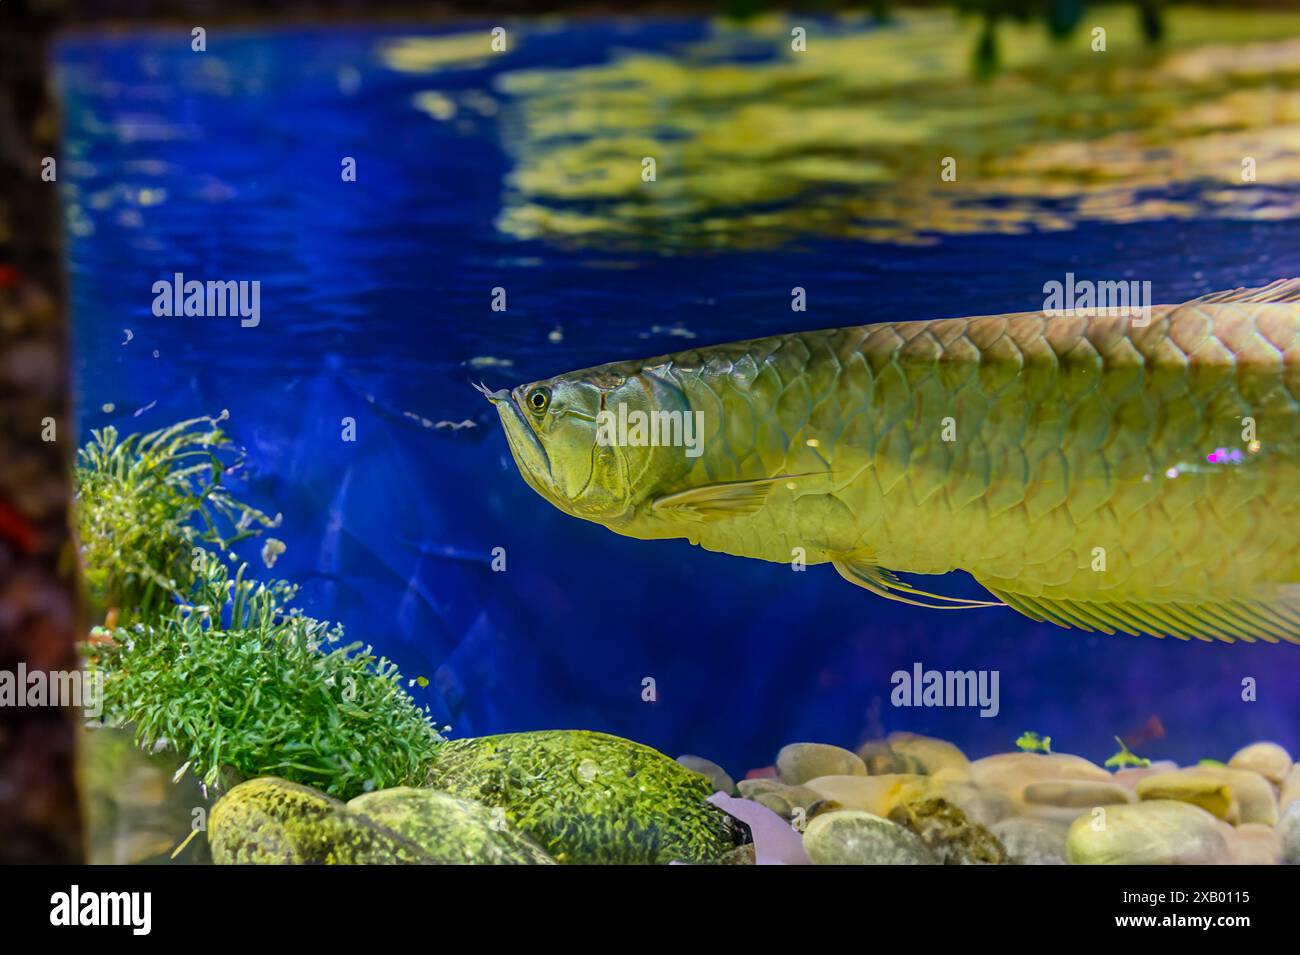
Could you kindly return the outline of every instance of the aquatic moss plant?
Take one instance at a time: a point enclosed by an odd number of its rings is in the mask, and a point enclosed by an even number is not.
[[[104,719],[112,725],[131,725],[140,743],[151,748],[165,740],[208,787],[216,784],[224,766],[244,777],[274,775],[345,798],[375,789],[418,783],[443,738],[402,687],[397,667],[359,642],[343,645],[343,631],[289,607],[296,589],[285,581],[259,582],[244,579],[245,564],[231,578],[224,562],[210,555],[203,559],[191,600],[145,622],[112,631],[89,648],[89,666],[104,676]]]
[[[119,439],[116,429],[103,428],[79,454],[76,488],[84,573],[92,600],[108,619],[86,647],[89,668],[103,675],[104,722],[131,727],[141,745],[174,749],[207,787],[217,783],[226,767],[243,776],[276,775],[346,799],[373,789],[418,782],[443,738],[402,687],[396,666],[359,642],[344,644],[344,632],[293,607],[297,587],[284,580],[247,580],[245,563],[231,571],[229,546],[279,522],[236,499],[222,480],[242,467],[242,458],[217,426],[224,416],[191,419],[158,431]],[[284,546],[270,538],[262,556],[269,566]]]
[[[75,472],[76,508],[86,590],[96,612],[107,617],[109,624],[129,624],[167,611],[193,584],[194,547],[204,545],[224,551],[237,542],[279,522],[235,498],[222,480],[242,467],[242,460],[218,425],[223,416],[193,418],[156,431],[121,438],[113,426],[92,432],[92,440],[79,451]]]

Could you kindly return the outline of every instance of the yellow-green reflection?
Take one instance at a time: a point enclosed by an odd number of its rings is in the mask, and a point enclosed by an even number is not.
[[[505,72],[498,80],[503,140],[514,161],[497,226],[509,235],[590,244],[691,248],[703,245],[766,246],[805,234],[920,243],[936,235],[1068,228],[1078,220],[1125,221],[1203,215],[1266,219],[1295,215],[1300,201],[1300,14],[1176,9],[1168,13],[1166,43],[1156,51],[1142,41],[1135,13],[1129,8],[1097,11],[1065,44],[1054,44],[1038,24],[999,27],[1002,71],[987,83],[972,79],[971,58],[981,23],[944,12],[907,13],[881,29],[845,18],[831,27],[810,23],[806,53],[790,50],[792,19],[770,18],[743,27],[718,25],[709,41],[669,54],[623,53],[596,67]],[[771,60],[735,63],[741,44],[751,51],[756,43],[769,45]],[[939,164],[946,155],[957,159],[957,182],[941,181]],[[655,157],[658,181],[642,182],[641,159]],[[1094,26],[1106,29],[1106,52],[1092,50]],[[1258,182],[1243,183],[1243,159],[1254,159]]]

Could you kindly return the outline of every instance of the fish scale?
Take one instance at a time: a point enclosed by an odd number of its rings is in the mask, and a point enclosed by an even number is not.
[[[750,346],[786,381],[820,385],[829,419],[804,429],[804,410],[787,383],[774,413],[786,438],[800,432],[826,442],[822,454],[838,472],[859,459],[871,459],[878,482],[862,479],[835,492],[857,516],[856,545],[892,569],[930,574],[960,566],[983,581],[1027,593],[1082,598],[1102,592],[1146,595],[1154,572],[1167,599],[1197,600],[1205,583],[1267,580],[1260,562],[1279,559],[1296,581],[1299,550],[1274,536],[1246,567],[1208,571],[1270,518],[1295,526],[1295,504],[1261,496],[1278,468],[1249,466],[1252,471],[1165,476],[1170,467],[1199,462],[1220,443],[1242,447],[1240,416],[1254,412],[1267,416],[1260,429],[1294,452],[1295,421],[1277,422],[1269,400],[1284,383],[1282,350],[1267,345],[1258,328],[1260,308],[1195,305],[1157,310],[1146,330],[1121,315],[1059,321],[1034,313],[802,333]],[[797,494],[777,489],[767,505],[773,513],[711,525],[699,538],[708,549],[774,560],[790,560],[790,546],[823,551],[816,527],[792,531],[782,514]],[[978,457],[977,447],[1025,459],[997,467],[998,487],[980,492],[980,471],[962,494],[953,489],[972,479],[954,448]],[[1015,347],[1017,375],[976,375],[987,351],[997,355],[1002,338]],[[960,395],[973,384],[1001,411],[991,429],[987,417],[957,413]],[[842,361],[828,361],[848,342],[859,342],[873,389],[855,382]],[[1015,572],[1005,558],[984,562],[992,538],[1019,544]],[[804,468],[797,449],[788,449],[771,473],[798,473]],[[773,525],[763,547],[731,535],[764,523]],[[1235,502],[1230,525],[1214,517],[1219,494]],[[1108,573],[1091,571],[1093,547],[1106,547]],[[941,417],[954,416],[959,440],[941,441]],[[716,468],[715,480],[743,480],[761,475]],[[1216,398],[1232,402],[1231,417],[1206,413]],[[912,519],[885,522],[877,515],[892,504]],[[1141,410],[1124,412],[1125,397],[1142,389]],[[859,426],[848,442],[834,443],[850,420]],[[920,514],[939,531],[914,534]],[[1238,354],[1249,355],[1251,374],[1238,374]],[[1093,516],[1114,502],[1117,512],[1102,518]],[[690,376],[682,376],[683,391],[695,393]],[[1273,334],[1281,338],[1285,324],[1273,321]],[[1201,525],[1218,532],[1206,540]],[[1295,312],[1295,305],[1265,306]]]
[[[710,550],[772,561],[834,562],[843,575],[887,596],[908,592],[889,571],[936,574],[962,568],[1015,610],[1063,625],[1208,639],[1300,639],[1300,467],[1300,279],[1153,308],[1145,327],[1126,316],[1025,313],[883,324],[803,332],[695,349],[641,362],[622,362],[549,380],[552,385],[598,381],[611,394],[637,376],[667,388],[683,409],[703,413],[702,455],[687,465],[650,468],[659,484],[626,489],[627,509],[599,521],[634,537],[685,537]],[[539,437],[554,461],[563,447],[542,428]],[[1244,440],[1245,417],[1254,418],[1259,445]],[[1238,460],[1207,459],[1222,447]]]

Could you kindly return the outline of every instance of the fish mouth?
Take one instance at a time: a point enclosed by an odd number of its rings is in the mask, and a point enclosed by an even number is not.
[[[526,477],[532,477],[549,485],[553,484],[549,458],[540,440],[524,415],[516,396],[508,389],[492,391],[480,382],[471,384],[495,406],[501,419],[510,448],[517,464]]]

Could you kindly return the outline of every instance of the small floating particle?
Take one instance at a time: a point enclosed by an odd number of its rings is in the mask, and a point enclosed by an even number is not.
[[[160,357],[160,353],[159,350],[155,349],[152,353],[152,357],[156,359]]]
[[[404,411],[403,415],[408,418],[419,423],[425,428],[429,428],[433,427],[433,422],[411,411]]]
[[[267,568],[273,567],[279,556],[285,552],[286,546],[283,541],[273,538],[268,538],[262,550],[261,557],[263,562]]]
[[[469,359],[469,364],[475,368],[482,368],[493,367],[508,368],[513,366],[513,361],[509,359],[501,359],[491,356],[477,356]]]
[[[689,339],[693,339],[696,337],[695,333],[679,323],[672,326],[652,325],[649,331],[640,335],[641,338],[648,338],[655,335],[667,335],[673,337],[679,337]]]
[[[427,91],[416,94],[413,104],[415,108],[440,121],[446,121],[456,117],[457,107],[454,101],[442,94],[435,91]]]
[[[355,66],[347,65],[340,68],[337,73],[338,88],[343,95],[350,96],[356,93],[360,86],[361,80],[361,74]]]
[[[146,405],[139,408],[133,413],[133,417],[138,417],[155,407],[157,403],[157,398],[155,400]]]
[[[134,338],[134,334],[130,328],[124,328],[123,330],[126,336],[125,340],[120,344],[125,345],[131,342]]]
[[[562,327],[557,327],[547,334],[547,339],[552,343],[558,343],[562,342],[564,337]]]
[[[471,428],[477,426],[476,422],[470,419],[466,419],[459,422],[447,420],[441,420],[437,422],[435,426],[437,429],[448,428],[455,430],[459,430],[463,428]]]
[[[116,408],[114,403],[109,402],[102,405],[101,409],[103,413],[110,414],[114,412]]]

